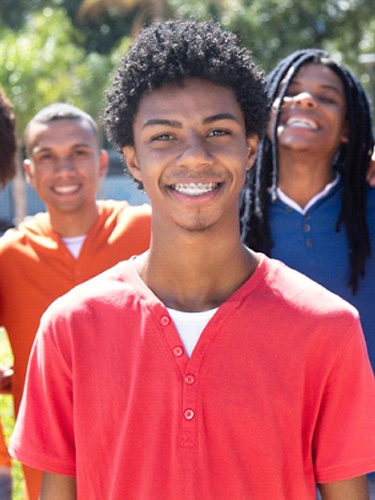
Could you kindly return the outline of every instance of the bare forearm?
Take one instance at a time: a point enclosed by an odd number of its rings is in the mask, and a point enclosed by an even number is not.
[[[368,492],[367,479],[365,475],[358,477],[346,480],[323,484],[319,485],[319,489],[323,500],[369,500],[370,498]]]
[[[61,475],[48,473],[44,473],[43,476],[42,488],[40,498],[40,500],[77,500],[76,487],[76,481],[75,477]]]

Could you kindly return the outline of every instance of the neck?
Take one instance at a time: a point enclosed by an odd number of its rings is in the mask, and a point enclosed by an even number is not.
[[[150,250],[136,260],[136,266],[140,275],[147,285],[166,306],[174,309],[193,312],[207,310],[220,306],[224,302],[247,280],[256,269],[258,262],[258,257],[243,246],[238,235],[239,231],[234,232],[233,235],[221,234],[215,237],[205,231],[200,234],[181,234],[177,237],[170,233],[160,238],[153,234]]]
[[[52,209],[48,210],[51,225],[52,229],[62,237],[74,237],[84,235],[90,230],[97,220],[99,214],[96,202],[90,209],[86,209],[84,213],[80,212],[72,212],[62,213],[59,211],[55,211]]]
[[[331,161],[321,160],[311,153],[303,154],[295,154],[280,154],[279,163],[279,181],[278,185],[281,190],[303,208],[317,194],[324,189],[327,184],[332,181],[334,176]]]

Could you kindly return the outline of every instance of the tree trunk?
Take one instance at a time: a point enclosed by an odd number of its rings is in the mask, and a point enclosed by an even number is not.
[[[16,225],[22,221],[26,217],[27,213],[27,202],[26,185],[26,181],[24,176],[22,163],[21,152],[18,153],[17,162],[16,175],[14,179],[12,184],[14,204],[15,204],[15,219],[14,224]]]

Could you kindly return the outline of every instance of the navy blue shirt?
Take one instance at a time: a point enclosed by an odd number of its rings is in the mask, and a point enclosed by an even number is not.
[[[340,210],[342,195],[342,185],[341,180],[324,196],[317,201],[303,214],[292,208],[280,200],[270,204],[270,221],[271,233],[274,244],[271,256],[284,262],[291,267],[298,270],[337,294],[355,306],[359,311],[371,362],[375,372],[375,188],[368,188],[367,209],[367,220],[370,236],[372,255],[366,262],[366,274],[364,279],[360,278],[357,294],[355,296],[347,285],[350,272],[348,250],[348,241],[345,227],[336,233],[336,224]]]

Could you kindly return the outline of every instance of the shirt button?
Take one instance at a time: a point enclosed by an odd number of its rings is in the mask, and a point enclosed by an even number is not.
[[[184,412],[184,416],[186,420],[191,420],[194,418],[194,414],[195,415],[193,410],[191,409],[186,409]]]
[[[303,228],[304,232],[310,232],[311,230],[311,226],[308,224],[304,224]]]
[[[164,326],[165,326],[169,325],[170,321],[170,318],[167,316],[162,316],[160,320],[160,323]]]
[[[310,247],[314,246],[313,245],[313,240],[311,239],[307,239],[306,241],[306,245]]]
[[[310,220],[311,217],[309,213],[306,213],[304,216],[305,220]]]
[[[192,385],[190,384],[194,384],[195,380],[195,379],[194,375],[190,374],[189,374],[185,376],[185,381],[186,383]]]
[[[173,351],[174,355],[178,357],[182,355],[184,351],[183,351],[182,347],[178,346],[174,347]]]

